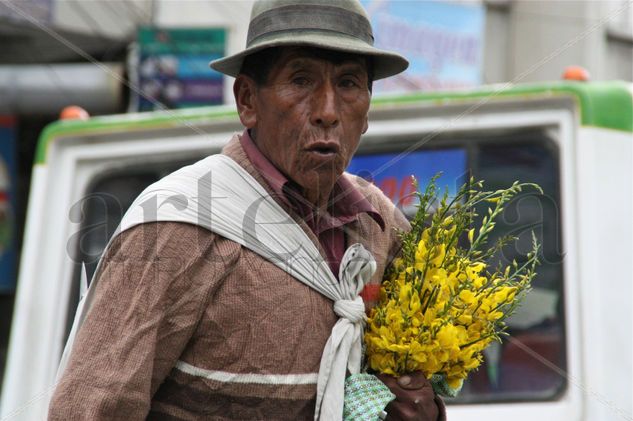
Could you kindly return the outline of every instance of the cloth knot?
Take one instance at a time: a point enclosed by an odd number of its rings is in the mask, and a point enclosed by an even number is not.
[[[363,300],[359,295],[353,300],[349,300],[345,299],[337,300],[334,304],[334,310],[335,314],[342,318],[346,319],[353,323],[358,323],[366,320],[365,307]]]

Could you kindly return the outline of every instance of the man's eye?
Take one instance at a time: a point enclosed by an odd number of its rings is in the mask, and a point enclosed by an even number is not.
[[[340,86],[344,88],[353,88],[358,86],[358,85],[355,80],[349,79],[344,79],[340,81]]]
[[[299,86],[305,86],[309,84],[309,79],[305,77],[300,76],[292,79],[292,83]]]

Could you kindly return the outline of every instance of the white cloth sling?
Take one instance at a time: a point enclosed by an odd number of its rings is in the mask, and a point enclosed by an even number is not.
[[[334,301],[334,311],[339,317],[324,348],[318,376],[315,420],[341,420],[343,415],[344,385],[347,370],[351,374],[359,373],[362,356],[361,342],[365,315],[364,303],[359,294],[376,270],[376,263],[371,253],[358,243],[347,248],[341,263],[338,282],[314,244],[303,230],[250,174],[226,155],[213,155],[175,172],[151,185],[141,193],[124,216],[112,239],[122,232],[139,224],[157,221],[186,222],[200,226],[246,247],[270,261],[300,281]],[[65,367],[76,334],[91,304],[95,283],[94,279],[84,299],[80,302],[58,372],[58,379]],[[95,274],[99,271],[100,262]]]

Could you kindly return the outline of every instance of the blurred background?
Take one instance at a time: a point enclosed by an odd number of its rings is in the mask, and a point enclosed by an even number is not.
[[[232,80],[208,69],[208,61],[241,50],[245,44],[248,18],[253,1],[165,0],[0,0],[0,375],[4,363],[14,298],[21,241],[37,139],[45,125],[58,119],[61,110],[68,105],[79,105],[92,116],[232,103]],[[407,72],[375,86],[375,96],[405,93],[472,89],[484,84],[537,82],[560,80],[569,66],[580,66],[567,72],[567,77],[577,79],[633,81],[633,8],[628,0],[598,1],[541,1],[517,0],[440,1],[362,0],[372,19],[377,46],[398,51],[410,59],[411,67]],[[546,152],[534,149],[527,151],[535,156],[531,170],[535,178],[544,171],[556,171],[554,164],[542,159]],[[497,156],[514,153],[503,150],[480,155],[494,163]],[[547,384],[556,394],[557,384]]]

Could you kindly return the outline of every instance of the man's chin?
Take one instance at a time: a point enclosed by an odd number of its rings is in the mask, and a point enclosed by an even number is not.
[[[324,168],[319,168],[319,169],[303,173],[301,178],[295,180],[302,188],[304,191],[319,192],[319,196],[326,195],[328,196],[338,179],[342,174],[343,171],[335,171],[331,168],[324,172]]]

